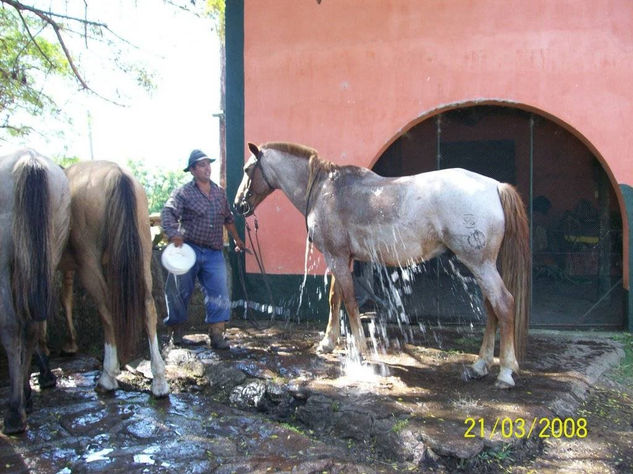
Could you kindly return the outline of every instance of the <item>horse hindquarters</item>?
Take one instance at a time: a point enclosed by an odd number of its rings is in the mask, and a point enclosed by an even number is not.
[[[109,239],[105,252],[109,258],[106,274],[111,312],[114,319],[116,339],[123,347],[123,357],[129,357],[136,346],[144,323],[148,339],[153,377],[152,392],[155,396],[160,397],[167,395],[169,390],[165,377],[164,363],[160,354],[156,330],[157,315],[151,291],[152,286],[151,273],[151,242],[149,238],[149,214],[141,186],[125,173],[121,173],[115,183],[114,194],[108,203],[106,214],[106,232],[111,231],[113,238]],[[140,234],[144,226],[148,232]]]
[[[11,384],[11,396],[4,426],[5,433],[16,433],[26,430],[26,412],[30,399],[29,372],[32,354],[44,321],[50,313],[52,305],[52,279],[57,257],[62,251],[56,247],[58,242],[62,245],[68,232],[67,182],[59,169],[59,176],[55,176],[56,168],[28,150],[14,165],[14,196],[12,232],[13,255],[11,280],[12,288],[8,287],[9,278],[4,278],[1,287],[5,318],[2,339],[9,361]],[[51,195],[51,191],[59,192],[59,196]],[[55,237],[52,232],[59,232]]]

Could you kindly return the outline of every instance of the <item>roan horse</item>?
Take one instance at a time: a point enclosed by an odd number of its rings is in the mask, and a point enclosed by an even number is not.
[[[0,181],[3,185],[0,189],[0,336],[7,355],[10,381],[10,394],[9,405],[4,418],[4,432],[9,434],[25,431],[27,424],[26,411],[32,406],[30,382],[31,357],[46,320],[53,308],[53,275],[59,261],[68,236],[70,205],[68,182],[61,168],[50,160],[28,149],[0,158]]]
[[[367,169],[354,166],[340,166],[321,159],[314,149],[287,143],[269,143],[259,146],[248,144],[252,155],[244,165],[244,175],[235,199],[236,210],[246,217],[252,214],[259,203],[276,189],[281,189],[293,204],[305,217],[309,238],[322,253],[334,278],[329,295],[330,310],[328,326],[317,350],[324,352],[332,351],[340,335],[339,311],[342,298],[349,317],[353,348],[366,353],[366,344],[355,299],[350,265],[352,260],[371,261],[394,266],[411,264],[433,258],[449,248],[475,277],[483,293],[487,315],[486,328],[478,358],[463,374],[470,379],[486,376],[493,362],[497,324],[500,330],[500,370],[496,383],[499,388],[514,387],[512,372],[518,370],[517,355],[524,357],[527,337],[530,263],[527,218],[520,196],[511,185],[462,169],[449,169],[396,178],[384,178]],[[498,255],[504,279],[497,270]]]
[[[160,354],[156,331],[157,314],[151,291],[152,287],[151,264],[152,250],[146,194],[138,181],[118,165],[107,161],[78,162],[65,170],[69,182],[71,199],[71,229],[67,247],[59,267],[63,274],[63,301],[70,337],[64,347],[64,352],[73,353],[77,351],[76,336],[72,316],[73,276],[76,271],[81,283],[94,300],[103,325],[105,338],[103,370],[97,385],[108,391],[116,389],[118,385],[116,378],[119,372],[119,360],[127,361],[139,339],[144,324],[149,343],[153,379],[151,388],[154,396],[161,397],[168,394],[169,388],[165,378],[165,366]]]

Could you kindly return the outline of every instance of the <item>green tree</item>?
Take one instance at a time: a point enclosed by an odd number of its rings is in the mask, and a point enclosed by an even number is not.
[[[127,166],[143,186],[147,194],[149,211],[151,213],[160,212],[173,190],[186,182],[190,179],[190,175],[181,171],[167,171],[151,168],[144,162],[139,161],[129,160]]]
[[[53,160],[59,165],[63,168],[67,168],[76,163],[80,161],[80,158],[75,156],[73,157],[61,156],[59,157],[53,157]]]
[[[61,85],[69,90],[79,87],[79,91],[93,94],[111,102],[122,105],[130,87],[138,87],[150,91],[154,86],[152,74],[129,52],[136,49],[117,34],[106,24],[90,16],[89,4],[96,4],[98,0],[69,0],[54,2],[33,0],[27,3],[21,0],[0,0],[0,140],[17,135],[25,135],[32,132],[28,118],[46,116],[58,120],[64,117],[51,92],[53,87]],[[90,53],[87,57],[96,57],[120,74],[121,81],[111,81],[109,91],[97,91],[85,80],[78,50],[90,48]],[[202,0],[163,0],[164,4],[176,10],[183,10],[193,14],[205,4]]]
[[[223,44],[225,37],[225,10],[226,0],[206,0],[206,14],[213,19],[218,36]]]
[[[30,132],[30,128],[11,121],[18,111],[34,116],[56,113],[55,102],[38,85],[51,75],[69,78],[73,75],[60,44],[55,44],[40,36],[35,37],[33,32],[42,28],[36,20],[20,17],[19,11],[0,8],[0,127],[9,135],[22,135]]]

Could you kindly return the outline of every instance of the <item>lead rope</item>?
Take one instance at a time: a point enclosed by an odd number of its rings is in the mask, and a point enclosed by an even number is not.
[[[245,265],[241,258],[238,255],[237,259],[238,265],[238,273],[240,282],[245,300],[244,305],[244,318],[252,325],[257,329],[261,329],[254,319],[249,316],[250,308],[248,304],[249,298],[245,280]]]
[[[252,251],[262,275],[269,299],[270,307],[272,311],[271,318],[271,322],[273,321],[275,314],[275,309],[274,302],[270,285],[263,261],[260,243],[258,236],[258,231],[259,227],[257,219],[255,215],[255,244],[253,240],[250,227],[247,221],[245,219],[245,225]]]

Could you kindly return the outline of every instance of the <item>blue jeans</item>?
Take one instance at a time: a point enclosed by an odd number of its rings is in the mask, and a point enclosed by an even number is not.
[[[167,316],[163,321],[165,325],[170,326],[185,322],[187,318],[187,309],[189,301],[194,289],[196,276],[200,284],[203,292],[206,316],[205,323],[214,323],[228,321],[230,316],[230,300],[228,292],[227,277],[225,262],[222,251],[202,247],[189,243],[196,253],[196,262],[189,272],[179,276],[169,273],[165,287],[165,292],[167,307]]]

